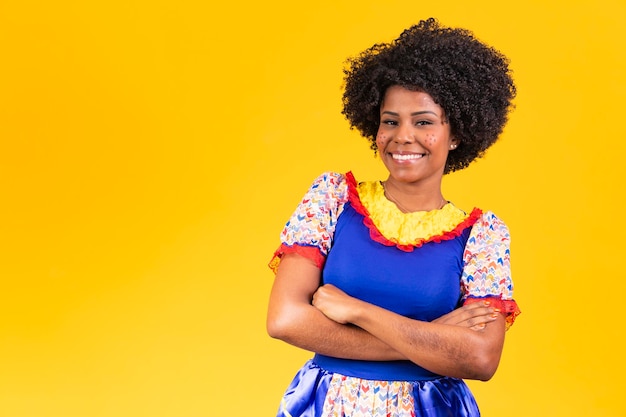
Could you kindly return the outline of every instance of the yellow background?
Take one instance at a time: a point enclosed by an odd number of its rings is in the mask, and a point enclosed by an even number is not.
[[[515,109],[503,136],[482,161],[445,179],[445,196],[467,210],[476,205],[494,211],[510,225],[516,297],[523,312],[509,334],[498,374],[488,383],[471,383],[485,416],[626,416],[623,394],[623,280],[624,132],[626,8],[625,0],[504,2],[493,0],[433,2],[401,1],[235,2],[119,0],[115,1],[0,1],[0,417],[272,416],[285,387],[309,354],[267,337],[264,326],[267,297],[273,277],[266,264],[278,243],[278,233],[314,177],[325,170],[353,171],[359,180],[380,179],[384,172],[364,141],[351,131],[339,112],[343,61],[374,43],[390,40],[421,18],[436,16],[446,25],[467,27],[510,57],[519,91]]]

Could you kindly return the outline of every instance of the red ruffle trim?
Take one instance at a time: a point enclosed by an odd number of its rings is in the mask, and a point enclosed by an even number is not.
[[[352,207],[360,214],[364,216],[363,223],[369,229],[371,239],[386,246],[395,246],[399,249],[406,252],[411,252],[416,248],[418,248],[427,243],[432,242],[440,243],[439,242],[453,239],[457,237],[467,228],[473,225],[482,216],[482,211],[475,207],[468,217],[454,228],[453,230],[444,232],[426,239],[419,239],[411,244],[401,244],[394,240],[386,238],[378,229],[371,219],[368,211],[363,205],[358,195],[356,180],[351,172],[346,172],[346,179],[348,186],[348,199]]]
[[[274,254],[268,265],[273,272],[276,273],[282,257],[286,254],[295,253],[313,261],[316,266],[320,269],[322,269],[326,259],[317,247],[311,246],[303,246],[295,244],[296,245],[290,246],[285,244],[281,244]]]
[[[464,301],[464,305],[479,302],[488,301],[490,302],[490,306],[499,309],[501,313],[505,315],[506,327],[507,330],[512,326],[516,318],[521,312],[517,304],[514,300],[504,300],[498,296],[488,296],[484,297],[469,297]]]

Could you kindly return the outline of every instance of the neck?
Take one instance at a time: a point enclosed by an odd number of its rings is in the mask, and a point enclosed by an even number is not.
[[[408,184],[397,184],[391,178],[382,183],[386,198],[393,203],[403,212],[429,211],[443,208],[447,202],[443,196],[440,187],[430,190]]]

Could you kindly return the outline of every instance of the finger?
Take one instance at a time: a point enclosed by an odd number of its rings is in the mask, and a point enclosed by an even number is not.
[[[492,312],[492,308],[482,303],[471,303],[463,306],[451,312],[446,315],[447,319],[456,322],[462,322],[474,317],[489,314]]]
[[[460,311],[460,318],[464,320],[470,319],[475,317],[488,316],[499,312],[500,310],[496,308],[487,306],[481,306],[479,305],[473,308],[464,309]],[[479,304],[478,302],[474,304]]]
[[[459,310],[466,312],[474,312],[483,310],[488,309],[492,309],[493,307],[492,303],[488,300],[485,300],[481,302],[475,302],[467,304],[466,304]]]
[[[492,321],[496,320],[499,314],[499,309],[493,309],[490,312],[472,317],[467,319],[466,322],[469,327],[473,327],[474,326],[488,323]]]
[[[318,291],[315,292],[312,297],[311,302],[312,305],[317,307],[317,306],[319,299],[319,293],[318,295],[319,290],[318,288]]]

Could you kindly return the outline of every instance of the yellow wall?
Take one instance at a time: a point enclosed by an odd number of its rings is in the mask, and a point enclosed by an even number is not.
[[[267,337],[264,327],[266,300],[273,277],[266,264],[278,243],[278,233],[313,178],[323,170],[353,171],[359,179],[379,179],[383,172],[364,141],[348,128],[339,111],[343,60],[376,42],[392,40],[405,27],[432,14],[448,25],[466,26],[510,56],[519,90],[516,109],[502,139],[481,162],[445,180],[446,196],[465,209],[475,205],[495,211],[511,228],[516,297],[524,311],[508,337],[500,369],[492,382],[471,384],[486,416],[626,416],[623,394],[623,279],[624,133],[626,6],[623,0],[506,3],[494,0],[434,2],[401,1],[235,2],[118,0],[100,1],[3,1],[0,6],[0,417],[271,416],[285,387],[308,354]]]

